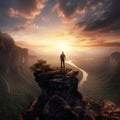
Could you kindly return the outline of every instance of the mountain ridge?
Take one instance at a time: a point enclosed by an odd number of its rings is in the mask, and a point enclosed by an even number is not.
[[[14,40],[9,34],[5,33],[1,33],[0,31],[0,104],[1,102],[0,111],[0,120],[6,120],[4,119],[14,120],[18,119],[19,115],[33,99],[34,98],[40,93],[40,91],[34,80],[32,73],[28,64],[28,57],[29,59],[28,49],[19,47],[18,45],[17,47]]]

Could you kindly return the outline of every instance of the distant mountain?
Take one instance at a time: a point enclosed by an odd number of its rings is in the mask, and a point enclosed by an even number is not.
[[[9,34],[3,33],[0,32],[0,103],[2,103],[0,106],[0,120],[4,120],[7,119],[11,120],[15,120],[17,119],[19,115],[23,110],[33,99],[35,97],[40,93],[40,89],[38,87],[35,82],[32,74],[28,64],[28,60],[30,59],[28,52],[28,49],[20,47],[15,45],[15,42]]]
[[[20,72],[21,70],[21,68],[24,64],[25,66],[27,65],[28,57],[28,50],[25,48],[21,48],[15,45],[15,43],[13,39],[8,34],[4,33],[0,33],[0,57],[1,55],[0,64],[0,72],[7,72],[8,68],[14,72]]]
[[[116,52],[112,53],[109,59],[109,65],[107,71],[106,69],[106,73],[103,78],[103,81],[105,81],[105,93],[107,94],[108,98],[112,99],[113,101],[118,102],[119,105],[120,103],[117,101],[120,101],[120,97],[119,93],[120,89],[120,52]]]
[[[103,58],[101,58],[101,62],[97,62],[100,60],[95,60],[90,64],[94,65],[95,63],[99,66],[94,67],[94,71],[93,69],[89,69],[92,70],[89,72],[88,70],[89,73],[88,80],[83,86],[83,87],[87,94],[90,94],[88,95],[93,97],[91,98],[95,98],[98,99],[98,98],[102,100],[110,100],[118,104],[120,104],[120,97],[119,93],[120,89],[120,52],[113,52],[111,55]]]
[[[109,69],[109,73],[115,76],[117,74],[119,74],[120,70],[120,52],[115,52],[111,54],[110,58]]]
[[[23,48],[16,46],[14,41],[11,36],[5,33],[0,33],[0,82],[3,84],[0,84],[0,90],[2,93],[8,91],[8,92],[12,92],[16,91],[16,89],[21,91],[21,90],[24,86],[24,89],[30,88],[34,87],[33,86],[34,81],[30,78],[33,78],[29,69],[28,64],[28,50],[25,48]]]

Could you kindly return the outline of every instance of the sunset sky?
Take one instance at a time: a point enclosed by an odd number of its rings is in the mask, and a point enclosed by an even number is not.
[[[19,46],[24,47],[38,52],[45,51],[43,52],[55,51],[55,52],[64,50],[65,52],[74,51],[82,51],[91,49],[95,48],[102,49],[120,49],[120,0],[0,0],[0,31],[5,32],[11,35]]]

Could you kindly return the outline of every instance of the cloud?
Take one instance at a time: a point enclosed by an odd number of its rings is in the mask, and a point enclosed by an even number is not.
[[[17,26],[19,27],[15,28],[15,31],[21,31],[26,30],[25,26]]]
[[[12,8],[10,8],[8,12],[9,16],[13,18],[17,18],[18,16],[18,11],[16,11]]]
[[[114,1],[108,0],[88,0],[86,4],[87,4],[86,10],[86,14],[82,19],[80,18],[79,20],[74,26],[71,30],[71,34],[72,34],[77,38],[75,39],[81,40],[81,38],[88,38],[89,42],[90,41],[87,45],[87,42],[85,47],[102,47],[100,46],[107,47],[120,47],[120,43],[115,41],[120,41],[119,40],[120,34],[120,0],[112,0]],[[98,43],[98,41],[102,41],[104,39],[106,40],[102,43]],[[93,35],[94,36],[96,35],[98,36],[93,39]],[[114,41],[115,42],[108,42],[110,41]],[[96,43],[91,43],[93,41]],[[94,9],[92,8],[94,5]]]
[[[74,22],[78,20],[87,15],[91,12],[88,11],[94,11],[99,8],[99,9],[103,7],[103,0],[73,0],[75,1],[71,0],[58,0],[58,1],[54,7],[53,7],[52,11],[58,10],[57,11],[59,16],[62,18],[63,22],[67,21],[66,20],[71,22],[72,21]],[[92,12],[91,16],[93,14]]]
[[[111,47],[116,48],[114,47],[119,48],[120,46],[120,42],[103,42],[94,44],[85,45],[85,47]]]
[[[98,11],[95,12],[97,13],[93,13],[95,14],[89,19],[88,20],[85,25],[85,27],[84,31],[93,31],[98,30],[102,31],[106,29],[106,30],[110,28],[109,27],[113,26],[114,25],[119,22],[120,22],[120,6],[119,8],[120,4],[120,0],[116,0],[112,1],[109,0],[110,4],[108,4],[108,7],[106,4],[107,7],[104,6],[102,10]],[[113,31],[115,27],[111,28],[111,31],[113,28]],[[99,3],[101,6],[103,5]],[[117,27],[120,28],[120,26]],[[79,24],[81,24],[80,22]]]
[[[39,26],[34,23],[30,21],[27,21],[24,25],[20,25],[15,28],[14,31],[18,32],[23,31],[27,31],[28,29],[28,31],[32,30],[36,30],[39,29]]]
[[[39,37],[43,36],[41,41],[45,39],[52,39],[49,36],[55,37],[55,41],[57,39],[64,38],[63,40],[73,40],[76,44],[77,42],[78,47],[82,45],[90,45],[94,47],[97,46],[117,46],[117,42],[115,44],[115,40],[116,41],[119,41],[120,31],[120,0],[10,0],[2,0],[0,10],[0,24],[1,22],[0,29],[3,31],[14,33],[15,36],[20,36],[15,38],[17,38],[17,39],[21,38],[23,40],[27,40],[27,38],[32,39],[32,34],[34,39],[39,39]],[[58,37],[54,36],[60,31],[66,31],[70,33],[67,38],[66,36],[68,35],[60,35],[60,37]],[[114,42],[110,43],[108,42],[110,41],[114,41]],[[101,44],[100,41],[104,41]],[[72,30],[69,31],[70,27]],[[67,24],[62,24],[64,23],[69,23]],[[78,42],[80,43],[78,46]],[[53,33],[55,34],[50,34]],[[119,42],[118,45],[119,47]]]
[[[53,13],[56,9],[57,11],[59,16],[61,17],[63,22],[66,23],[71,22],[69,23],[76,21],[77,19],[76,15],[81,14],[85,14],[86,12],[85,5],[85,1],[87,0],[74,0],[76,1],[70,0],[58,0],[58,1],[54,7],[53,7],[52,11]]]
[[[85,8],[81,10],[81,9],[76,10],[76,14],[78,14],[82,15],[87,13],[87,9]]]
[[[18,8],[17,9],[11,8],[10,7],[8,13],[10,17],[14,18],[18,17],[22,17],[26,19],[33,19],[38,15],[39,15],[41,11],[45,6],[45,3],[49,0],[28,0],[30,1],[26,0],[17,0],[18,4]]]
[[[41,18],[40,18],[42,22],[47,23],[49,21],[49,17],[47,15],[45,16],[41,16]]]

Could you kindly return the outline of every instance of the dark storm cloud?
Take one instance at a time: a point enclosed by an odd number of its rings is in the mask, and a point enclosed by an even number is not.
[[[28,13],[33,10],[36,9],[36,0],[29,0],[29,3],[28,0],[18,0],[19,10],[23,11],[24,12]]]
[[[103,11],[103,13],[101,13],[101,16],[100,14],[98,18],[97,16],[99,13],[98,11],[97,15],[95,13],[91,19],[87,19],[90,21],[88,21],[83,25],[85,25],[85,29],[83,30],[88,31],[93,31],[98,30],[102,31],[106,30],[106,31],[118,29],[120,28],[120,24],[118,24],[120,21],[120,0],[109,0],[108,3],[108,7],[102,7],[104,8],[100,11]],[[104,6],[107,6],[107,2]],[[77,24],[80,25],[81,25],[81,23]]]
[[[62,18],[63,22],[65,19],[68,23],[72,21],[73,22],[78,21],[78,23],[76,25],[78,31],[78,28],[84,28],[84,32],[88,31],[94,31],[98,30],[102,32],[113,31],[119,31],[120,29],[120,4],[120,0],[52,0],[52,2],[49,0],[0,0],[0,28],[10,29],[10,26],[14,27],[15,26],[19,26],[25,24],[27,20],[34,20],[34,22],[36,17],[38,23],[39,19],[40,18],[37,18],[38,15],[42,15],[42,17],[47,14],[47,15],[49,19],[51,15],[53,19],[54,22],[54,18],[53,13],[50,13],[50,8],[52,12],[52,10],[55,6],[55,9],[57,9],[58,14]],[[54,15],[58,15],[57,14],[54,13]],[[22,27],[21,30],[23,29],[24,30]],[[46,5],[47,7],[44,6]]]
[[[116,35],[120,35],[120,20],[117,21],[109,26],[109,27],[106,28],[101,31],[103,33],[107,33],[108,32],[112,33],[116,33]]]
[[[57,5],[57,7],[59,11],[58,13],[61,13],[61,11],[63,15],[67,18],[69,18],[75,14],[79,14],[84,13],[81,11],[85,10],[89,11],[91,9],[96,9],[94,8],[99,7],[103,5],[103,1],[106,1],[104,0],[58,0]],[[84,14],[86,13],[85,11]]]
[[[76,11],[77,10],[79,9],[80,10],[84,8],[86,4],[86,0],[58,0],[58,4],[57,2],[58,6],[58,9],[61,10],[59,11],[63,13],[65,17],[70,18]]]
[[[87,4],[90,6],[95,6],[99,4],[99,3],[105,1],[103,0],[87,0]]]
[[[5,32],[9,32],[8,31],[20,28],[21,30],[25,30],[24,29],[23,27],[18,27],[21,26],[25,26],[23,25],[27,23],[25,22],[29,20],[33,21],[36,17],[36,16],[40,15],[41,12],[45,6],[45,2],[46,4],[48,0],[28,0],[30,1],[26,0],[0,0],[0,30]]]
[[[12,8],[12,7],[9,9],[9,13],[10,17],[16,18],[17,17],[22,17],[28,19],[33,19],[38,15],[39,15],[41,11],[45,6],[45,3],[49,0],[28,0],[30,1],[26,0],[17,0],[17,6],[18,6],[16,10],[16,8]]]

